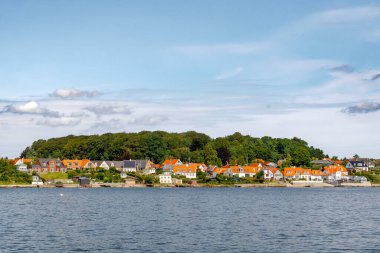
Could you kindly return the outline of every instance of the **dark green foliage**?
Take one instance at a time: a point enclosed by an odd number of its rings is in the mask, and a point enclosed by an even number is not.
[[[229,136],[213,139],[206,135],[192,131],[181,133],[169,133],[162,131],[145,131],[137,133],[123,133],[85,136],[71,136],[36,141],[22,152],[23,157],[37,158],[35,157],[46,158],[57,157],[63,159],[76,159],[107,160],[142,159],[150,159],[156,163],[162,163],[166,157],[174,157],[179,158],[184,162],[199,162],[217,165],[228,164],[235,165],[239,164],[241,165],[248,164],[257,159],[261,159],[275,162],[281,159],[291,158],[286,160],[286,165],[307,166],[312,158],[322,159],[325,155],[322,150],[313,147],[309,147],[307,143],[301,139],[297,138],[290,139],[272,138],[267,136],[260,138],[255,138],[247,135],[243,135],[237,132]]]
[[[9,160],[1,158],[0,161],[0,182],[5,183],[27,184],[29,184],[33,181],[30,175],[26,173],[18,171],[14,165],[9,162]]]
[[[231,158],[231,154],[228,148],[226,147],[221,147],[216,149],[218,158],[221,160],[223,165],[224,165],[228,164]]]

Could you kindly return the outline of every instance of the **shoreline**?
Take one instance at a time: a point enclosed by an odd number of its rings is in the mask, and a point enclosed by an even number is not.
[[[0,185],[0,189],[30,188],[34,188],[38,189],[41,188],[45,189],[54,188],[79,189],[86,188],[84,189],[101,188],[327,188],[342,187],[346,188],[361,187],[380,187],[380,184],[362,183],[344,183],[339,186],[335,186],[330,184],[324,183],[317,183],[299,182],[301,183],[292,184],[288,183],[284,184],[275,184],[271,183],[257,184],[244,184],[222,185],[199,184],[197,185],[162,185],[158,184],[153,185],[137,184],[133,186],[130,186],[123,183],[116,183],[94,184],[89,187],[83,187],[77,184],[63,184],[62,187],[57,187],[54,185],[29,185],[21,184],[23,185],[14,184],[4,185]]]

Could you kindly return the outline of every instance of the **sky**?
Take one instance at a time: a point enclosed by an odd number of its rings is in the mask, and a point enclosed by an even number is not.
[[[194,130],[216,137],[229,135],[237,131],[257,137],[266,136],[288,138],[296,136],[321,149],[331,156],[350,157],[356,154],[362,157],[380,158],[380,1],[323,0],[319,1],[291,0],[242,1],[220,0],[169,1],[141,0],[77,1],[1,0],[0,8],[0,156],[14,158],[35,140],[70,135],[86,135],[113,132],[137,132],[145,130],[160,130],[175,132]]]

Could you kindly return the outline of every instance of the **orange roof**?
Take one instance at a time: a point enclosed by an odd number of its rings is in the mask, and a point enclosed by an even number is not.
[[[89,162],[91,161],[87,159],[79,160],[68,160],[64,159],[66,160],[62,160],[62,163],[67,167],[68,167],[68,163],[71,163],[71,167],[81,168],[85,166],[88,162]],[[73,166],[75,165],[76,162],[77,164],[77,166]]]
[[[257,167],[262,167],[262,164],[260,163],[251,163],[250,166]]]
[[[178,159],[166,159],[163,164],[164,165],[173,165],[177,164],[180,160]]]
[[[196,173],[197,169],[197,166],[193,164],[185,164],[181,165],[175,165],[173,168],[173,173]]]
[[[230,168],[232,173],[243,173],[248,174],[257,173],[259,170],[259,168],[254,166],[231,166]],[[240,169],[241,167],[242,169],[242,170]]]
[[[311,175],[317,176],[321,176],[322,175],[322,171],[320,170],[311,170]]]
[[[18,163],[20,160],[25,164],[26,163],[32,163],[33,160],[32,159],[22,158],[20,159],[16,159],[14,160],[14,164]]]
[[[286,169],[285,167],[283,173],[285,177],[291,177],[297,174],[303,174],[304,169],[303,168],[295,167],[287,167]]]
[[[276,168],[268,168],[268,170],[269,170],[274,174],[279,170]]]
[[[344,166],[340,165],[332,165],[328,166],[325,166],[324,169],[324,174],[336,174],[337,171],[341,171],[344,174],[348,174],[347,170]]]

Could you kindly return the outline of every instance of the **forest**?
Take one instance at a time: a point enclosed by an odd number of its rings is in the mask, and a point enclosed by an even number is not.
[[[224,137],[212,138],[205,134],[192,131],[180,133],[170,133],[163,131],[143,131],[138,133],[110,133],[99,135],[76,136],[72,135],[44,140],[38,140],[34,142],[22,152],[20,157],[29,158],[91,159],[96,160],[150,159],[155,163],[161,163],[167,158],[179,158],[183,162],[201,162],[219,166],[227,164],[236,165],[248,164],[258,159],[276,162],[282,159],[286,159],[285,166],[309,166],[311,159],[321,159],[326,156],[322,150],[309,145],[306,141],[296,137],[291,139],[285,138],[274,138],[266,136],[261,138],[244,135],[238,132]]]

